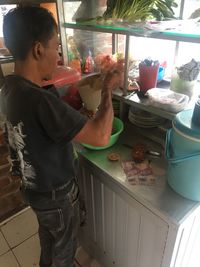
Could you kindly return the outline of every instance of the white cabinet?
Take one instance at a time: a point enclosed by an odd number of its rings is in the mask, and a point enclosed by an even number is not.
[[[106,177],[102,175],[96,174],[96,170],[82,162],[82,169],[80,179],[82,179],[81,188],[81,192],[86,204],[87,213],[86,226],[81,230],[80,241],[83,247],[98,258],[103,265],[108,267],[112,266],[123,267],[157,267],[161,266],[168,234],[168,224],[163,220],[154,214],[135,200],[120,188],[116,188],[106,183]]]
[[[200,267],[200,256],[199,252],[200,240],[200,207],[199,203],[185,199],[178,195],[170,189],[168,185],[137,188],[118,180],[117,172],[121,175],[117,169],[116,165],[112,168],[103,161],[104,155],[110,151],[103,151],[99,152],[88,152],[80,154],[81,164],[81,169],[79,179],[80,183],[81,193],[86,205],[87,213],[86,225],[80,229],[80,243],[87,252],[99,260],[103,267],[109,267],[113,266],[122,267]],[[99,153],[102,160],[98,162],[95,153]],[[105,166],[103,169],[101,164]]]

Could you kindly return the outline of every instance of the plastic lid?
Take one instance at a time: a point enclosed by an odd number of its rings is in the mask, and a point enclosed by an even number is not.
[[[186,110],[182,111],[176,115],[175,120],[174,118],[173,123],[174,127],[184,134],[185,134],[194,138],[196,138],[200,139],[200,127],[196,126],[192,121],[193,111],[193,109],[189,109],[191,110]]]

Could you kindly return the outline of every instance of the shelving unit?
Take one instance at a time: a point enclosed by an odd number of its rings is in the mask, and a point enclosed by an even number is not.
[[[163,110],[159,109],[150,105],[149,102],[148,98],[146,98],[142,99],[137,96],[137,94],[135,94],[133,95],[124,99],[124,103],[126,103],[130,105],[130,106],[134,106],[141,109],[145,111],[147,111],[156,115],[158,115],[164,118],[171,120],[175,117],[175,115],[177,114],[173,113]]]
[[[162,31],[154,30],[147,28],[144,23],[144,25],[142,28],[141,23],[139,24],[136,23],[131,25],[130,23],[128,27],[114,25],[100,24],[96,24],[88,22],[71,22],[69,23],[65,23],[62,25],[66,28],[76,29],[88,31],[104,32],[106,33],[119,34],[132,36],[141,37],[155,38],[158,39],[171,40],[185,42],[200,43],[200,33],[197,33],[197,29],[193,32],[188,32],[188,29],[184,30],[170,30]]]
[[[82,228],[79,236],[81,245],[106,267],[114,266],[119,267],[150,267],[178,267],[182,266],[189,267],[196,267],[199,261],[198,252],[200,236],[200,208],[198,203],[183,198],[177,194],[167,185],[165,176],[166,164],[164,157],[153,160],[158,172],[156,185],[148,186],[132,185],[128,183],[121,164],[122,160],[130,159],[131,150],[123,145],[126,144],[132,145],[136,142],[141,141],[146,133],[145,144],[152,145],[152,149],[163,152],[165,144],[165,130],[159,132],[159,128],[149,129],[141,129],[129,123],[125,123],[126,130],[122,134],[117,144],[109,149],[100,151],[92,151],[80,148],[79,154],[80,158],[80,192],[86,206],[86,226]],[[126,27],[119,25],[95,25],[91,22],[87,23],[64,22],[61,26],[63,30],[67,28],[79,30],[112,34],[113,48],[111,52],[115,53],[115,37],[119,34],[125,35],[125,77],[124,92],[116,90],[112,97],[120,102],[121,116],[126,115],[129,107],[133,106],[160,116],[170,121],[174,118],[175,114],[150,106],[148,99],[140,98],[135,94],[128,94],[126,88],[129,60],[129,41],[131,36],[142,37],[176,41],[200,43],[200,34],[181,31],[155,31],[145,29],[136,25]],[[113,163],[108,160],[108,154],[115,152],[121,156],[120,162]],[[127,117],[123,122],[127,122]]]
[[[193,31],[189,32],[188,28],[180,27],[180,26],[175,29],[169,29],[165,31],[161,31],[149,29],[146,24],[142,25],[140,23],[130,24],[126,27],[120,24],[116,25],[108,24],[96,24],[93,22],[87,21],[85,22],[77,22],[63,23],[63,28],[71,28],[69,29],[88,31],[106,33],[111,33],[113,36],[112,40],[116,39],[114,38],[117,34],[121,34],[125,36],[125,68],[124,91],[118,91],[114,92],[113,97],[121,102],[121,106],[124,104],[137,107],[143,110],[148,111],[155,114],[170,120],[174,118],[176,114],[165,111],[157,108],[150,105],[148,99],[140,99],[136,94],[132,95],[132,94],[128,95],[126,90],[127,86],[127,78],[129,62],[129,39],[131,36],[152,38],[166,40],[178,41],[185,42],[200,43],[200,30],[198,34],[197,28],[193,28]],[[121,111],[121,117],[123,117],[123,111]],[[180,20],[180,25],[182,22]]]

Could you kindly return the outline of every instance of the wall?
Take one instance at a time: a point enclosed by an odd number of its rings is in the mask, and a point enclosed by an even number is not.
[[[53,15],[57,23],[58,23],[57,12],[56,8],[56,4],[54,3],[42,3],[44,4],[40,4],[40,6],[49,10]]]
[[[7,218],[18,211],[25,207],[20,191],[20,178],[18,177],[11,177],[10,172],[9,154],[8,151],[7,147],[4,142],[2,138],[2,134],[0,132],[0,222]]]

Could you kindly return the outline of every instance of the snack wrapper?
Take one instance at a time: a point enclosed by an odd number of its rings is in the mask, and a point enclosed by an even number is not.
[[[145,161],[141,163],[136,163],[133,161],[124,161],[123,163],[122,161],[122,166],[127,178],[128,182],[132,185],[153,185],[155,182],[156,178],[153,173],[153,170],[149,162],[147,161]]]
[[[182,67],[177,68],[177,72],[179,76],[182,80],[191,81],[196,80],[200,72],[200,62],[196,61],[193,59],[188,63],[187,64],[180,66]]]

